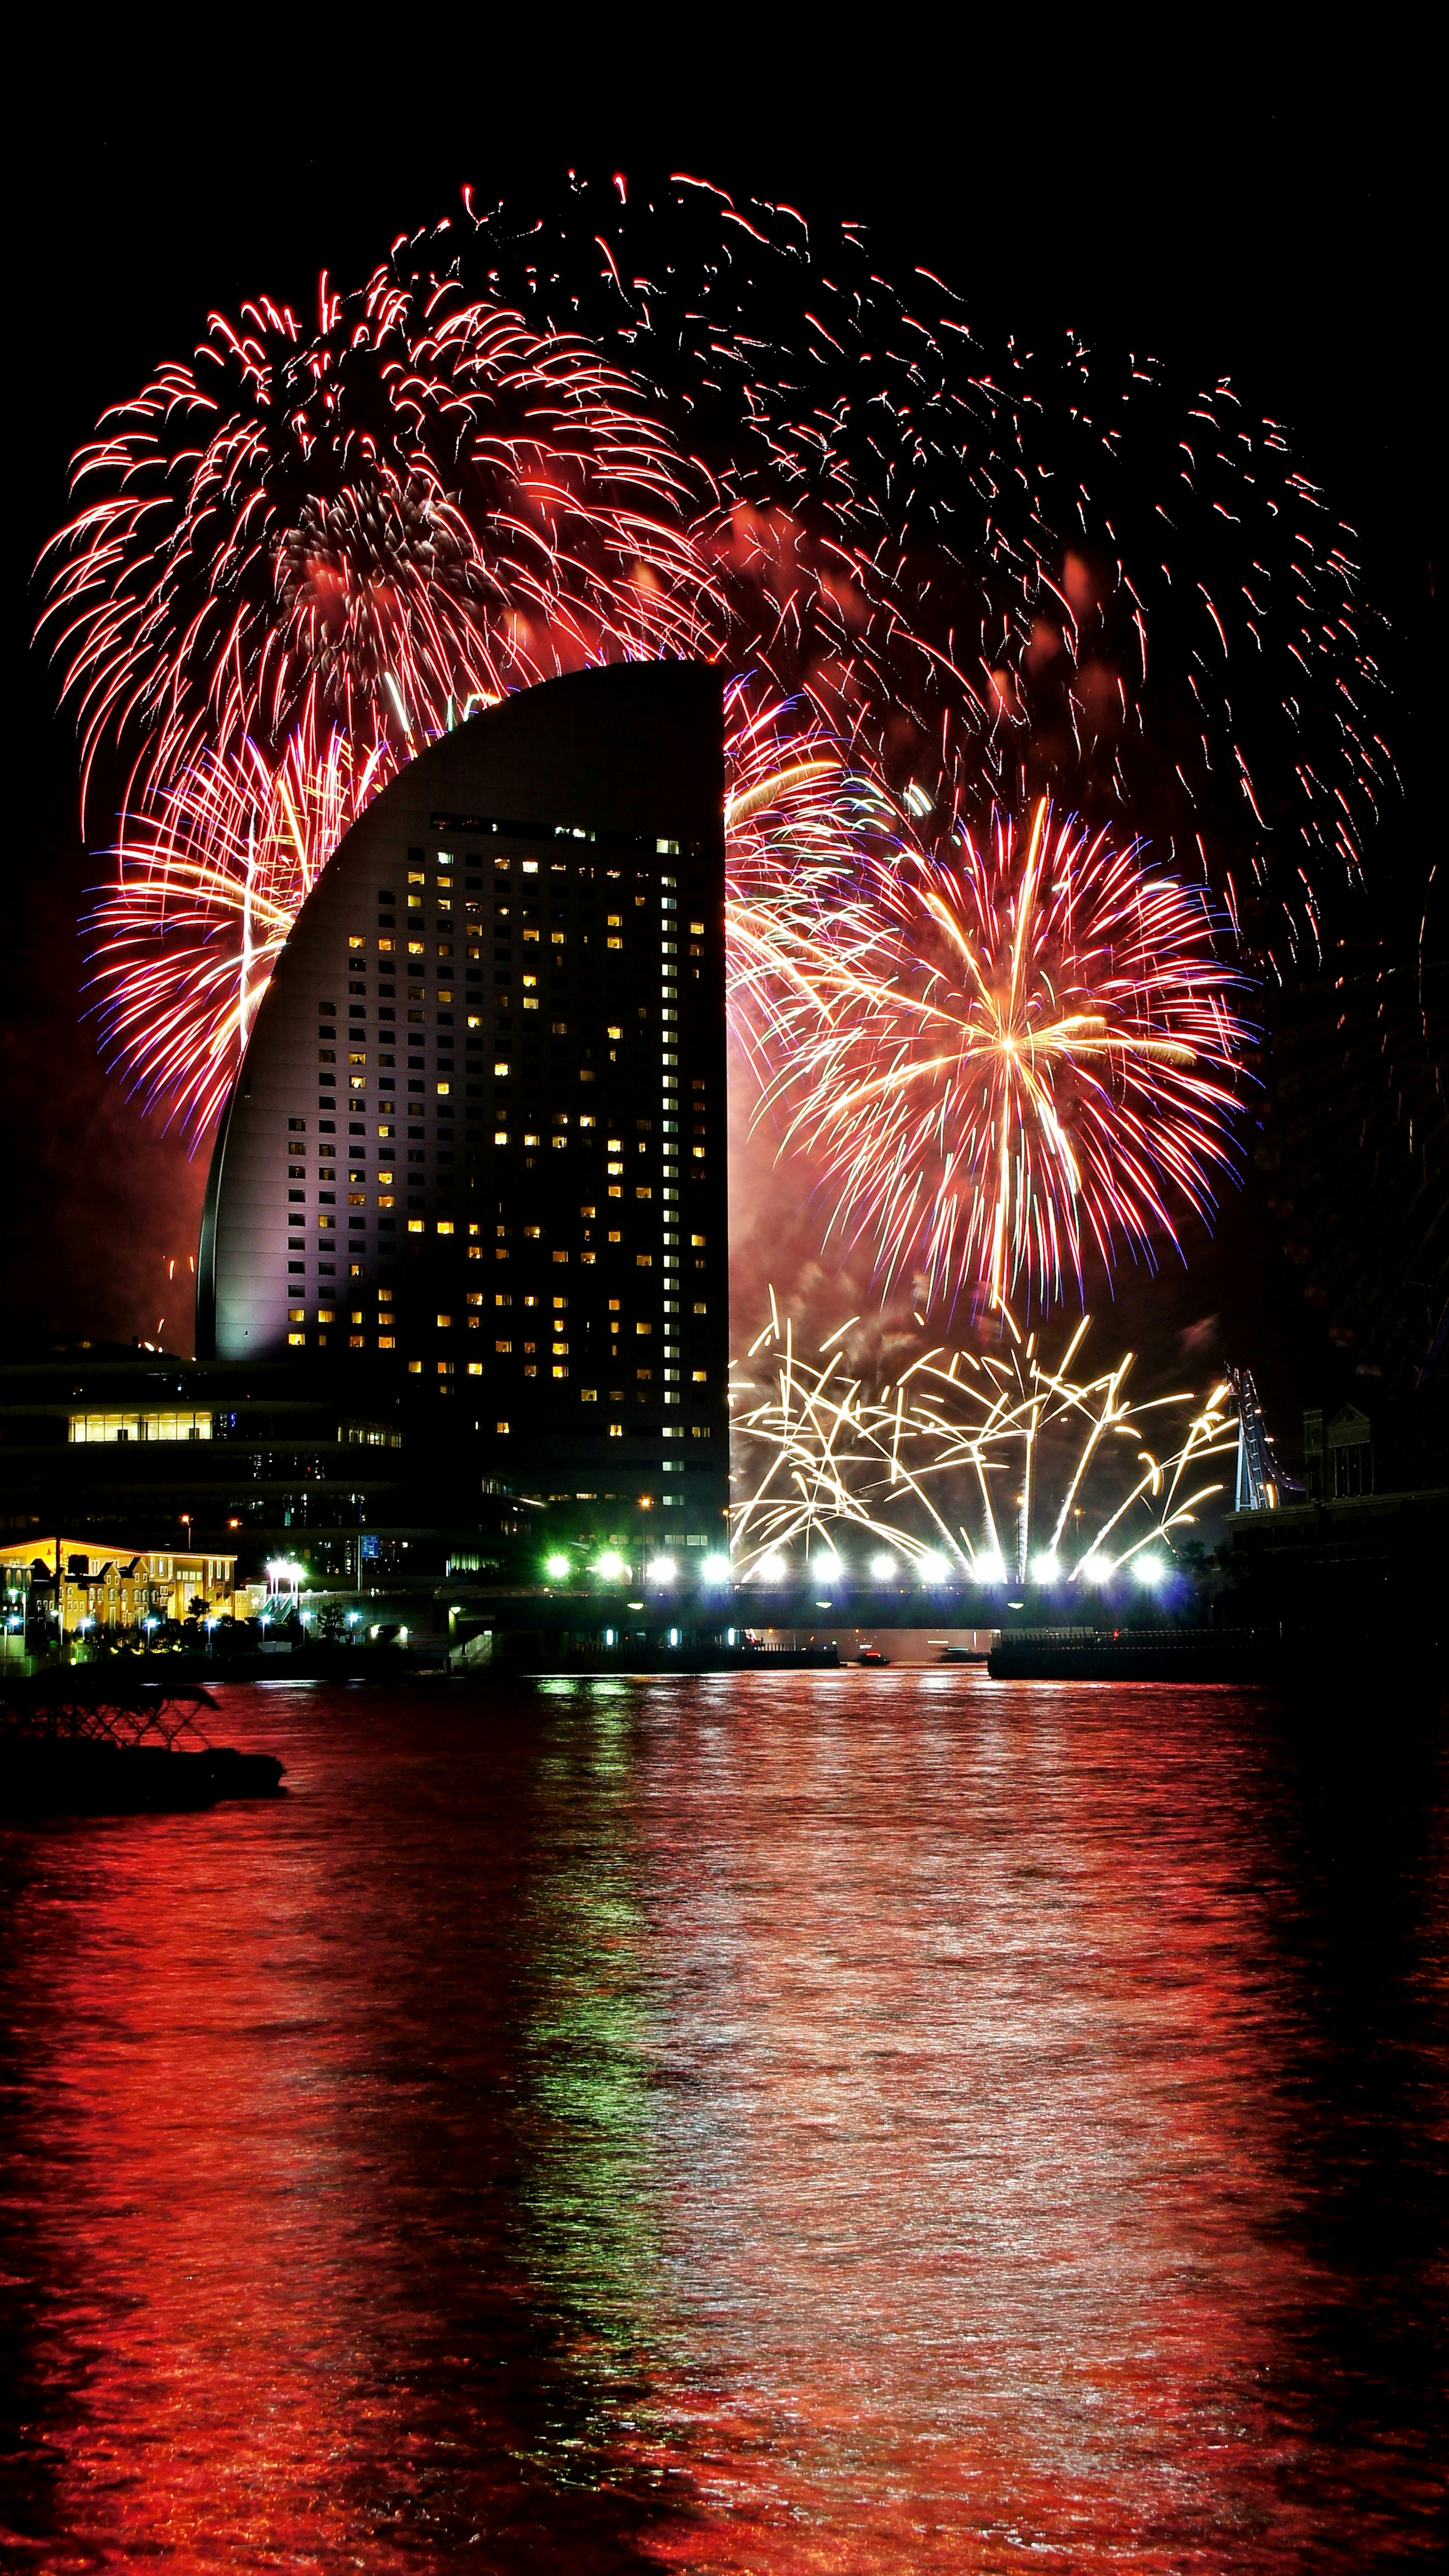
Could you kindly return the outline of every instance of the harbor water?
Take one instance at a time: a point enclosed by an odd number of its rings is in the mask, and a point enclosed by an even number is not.
[[[1400,1712],[1288,1716],[1234,1687],[1002,1683],[959,1669],[346,1687],[288,1681],[223,1689],[215,1739],[284,1758],[288,1796],[188,1815],[0,1827],[6,2351],[15,2410],[0,2523],[18,2566],[74,2570],[715,2570],[773,2576],[920,2571],[1330,2571],[1433,2562],[1444,2513],[1443,2298],[1449,2071],[1449,1809],[1441,1735]]]

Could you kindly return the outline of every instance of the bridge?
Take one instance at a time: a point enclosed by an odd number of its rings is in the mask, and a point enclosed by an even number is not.
[[[783,1630],[801,1634],[842,1629],[997,1629],[1012,1625],[1089,1623],[1135,1607],[1138,1617],[1153,1600],[1179,1602],[1183,1578],[1171,1569],[1160,1583],[1146,1583],[1129,1572],[1104,1585],[1069,1581],[983,1584],[965,1579],[913,1582],[782,1580],[708,1583],[681,1566],[677,1581],[666,1584],[486,1588],[463,1579],[432,1588],[435,1600],[447,1608],[450,1634],[459,1640],[488,1630],[499,1636],[539,1636],[607,1649],[645,1643],[679,1649],[735,1646],[748,1633]]]

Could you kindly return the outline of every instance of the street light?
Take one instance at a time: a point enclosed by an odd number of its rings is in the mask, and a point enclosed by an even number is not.
[[[569,1558],[563,1554],[555,1553],[549,1555],[545,1563],[545,1571],[550,1579],[556,1581],[561,1580],[567,1576],[571,1570]]]
[[[657,1585],[669,1585],[675,1580],[677,1569],[674,1559],[665,1556],[661,1556],[649,1562],[646,1571],[648,1581]]]
[[[627,1572],[625,1560],[615,1551],[610,1550],[605,1552],[597,1561],[594,1570],[607,1581],[619,1581]]]

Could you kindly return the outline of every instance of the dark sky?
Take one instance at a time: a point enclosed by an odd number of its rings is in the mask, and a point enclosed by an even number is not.
[[[329,38],[271,73],[263,21],[239,30],[236,59],[76,59],[73,42],[40,65],[18,121],[34,137],[12,218],[12,310],[18,301],[18,528],[19,778],[5,841],[4,1048],[10,1250],[2,1278],[7,1343],[55,1328],[125,1338],[164,1326],[169,1346],[190,1349],[188,1272],[204,1170],[104,1073],[81,1015],[78,917],[100,867],[79,845],[74,747],[40,656],[24,649],[35,605],[25,570],[65,510],[65,464],[102,406],[201,335],[207,309],[261,290],[308,305],[320,266],[351,283],[403,228],[450,209],[462,181],[529,205],[549,202],[568,168],[691,169],[728,187],[871,223],[889,266],[927,265],[962,287],[987,323],[1009,318],[1027,335],[1066,325],[1193,360],[1293,426],[1301,459],[1359,532],[1369,592],[1392,616],[1405,806],[1386,826],[1399,865],[1428,815],[1429,506],[1431,299],[1423,186],[1423,65],[1388,50],[1335,64],[1258,52],[1244,21],[1201,63],[1053,49],[1045,20],[1013,51],[916,12],[881,30],[858,55],[779,38],[771,21],[721,21],[718,45],[678,72],[648,30],[582,57],[561,19],[537,38],[371,60]],[[1185,1329],[1216,1315],[1215,1349],[1255,1363],[1269,1406],[1289,1422],[1335,1368],[1252,1177],[1186,1276],[1122,1283],[1118,1323],[1167,1361]]]

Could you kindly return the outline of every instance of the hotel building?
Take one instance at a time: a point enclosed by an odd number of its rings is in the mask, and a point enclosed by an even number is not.
[[[261,1000],[213,1156],[198,1263],[198,1360],[291,1363],[309,1386],[333,1385],[350,1405],[400,1404],[410,1451],[468,1461],[474,1491],[588,1508],[595,1529],[643,1507],[673,1545],[719,1546],[728,1496],[724,884],[720,691],[711,673],[694,665],[654,663],[590,670],[511,697],[432,745],[383,791],[345,838],[302,910]]]

